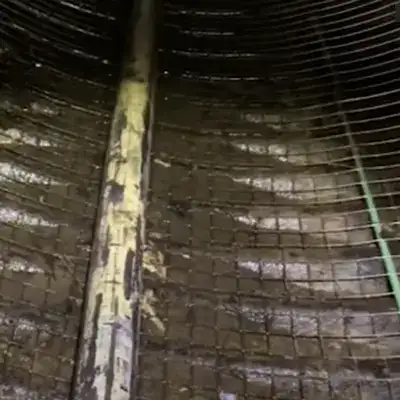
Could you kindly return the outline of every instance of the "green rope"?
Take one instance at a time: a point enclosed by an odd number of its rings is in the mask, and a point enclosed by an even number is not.
[[[384,265],[391,290],[394,297],[398,312],[400,312],[400,282],[395,263],[389,246],[382,234],[382,222],[380,218],[368,180],[367,175],[363,166],[358,148],[351,132],[345,111],[344,111],[339,97],[336,90],[334,94],[338,109],[344,123],[346,133],[352,152],[365,200],[373,231],[375,235]],[[334,79],[334,86],[339,87],[337,76],[334,70],[332,61],[316,18],[312,17],[311,19],[317,33],[320,38],[326,58]]]

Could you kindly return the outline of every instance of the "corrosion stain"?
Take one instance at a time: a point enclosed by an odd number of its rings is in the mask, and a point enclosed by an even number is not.
[[[137,282],[137,276],[139,276],[143,257],[143,244],[141,235],[142,227],[142,221],[141,217],[138,217],[136,227],[136,232],[137,232],[135,240],[136,240],[136,253],[135,262],[132,268],[132,282]]]
[[[80,380],[84,384],[77,390],[81,393],[78,393],[82,398],[90,400],[97,400],[98,396],[96,388],[93,384],[94,383],[95,375],[101,372],[95,368],[95,362],[97,349],[96,346],[96,340],[98,333],[98,325],[101,305],[103,300],[101,293],[96,296],[95,306],[92,323],[93,333],[88,344],[88,356],[85,363],[82,368],[80,374]],[[85,343],[82,344],[85,346]],[[95,371],[95,374],[92,372]]]
[[[131,249],[129,249],[126,256],[125,260],[124,273],[124,295],[126,300],[129,300],[131,298],[132,290],[132,280],[133,270],[135,262],[135,252]]]
[[[102,247],[100,251],[101,257],[101,261],[103,266],[106,266],[108,263],[110,251],[109,248],[110,238],[109,227],[107,227],[105,242]]]
[[[116,144],[120,139],[121,135],[127,125],[127,118],[125,114],[124,110],[119,110],[121,111],[118,111],[116,116],[113,128],[115,134],[114,141]]]
[[[106,190],[108,194],[108,200],[112,203],[119,203],[123,201],[124,191],[124,186],[113,180],[107,182],[107,186]]]
[[[106,374],[106,385],[105,400],[112,400],[112,391],[114,380],[114,363],[116,348],[116,342],[117,326],[113,322],[111,333],[111,342],[109,352],[109,359]],[[114,305],[114,309],[113,311],[114,315],[118,315],[118,298],[115,298]]]

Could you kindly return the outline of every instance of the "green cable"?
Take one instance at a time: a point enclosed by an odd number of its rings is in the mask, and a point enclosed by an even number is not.
[[[354,142],[354,140],[350,132],[346,132],[351,146],[356,165],[357,170],[359,174],[361,185],[364,195],[373,230],[375,234],[388,278],[395,300],[398,312],[400,309],[400,282],[395,263],[391,252],[388,243],[382,235],[382,223],[376,206],[373,197],[364,168],[363,167],[359,153]]]
[[[360,154],[351,132],[346,114],[343,109],[341,102],[336,90],[335,89],[334,95],[338,108],[340,114],[343,120],[347,137],[351,148],[356,167],[358,173],[368,212],[372,226],[378,245],[392,292],[397,307],[397,311],[400,312],[400,282],[393,256],[386,240],[382,235],[382,223],[370,187],[367,176],[362,163]],[[334,81],[334,86],[339,87],[337,76],[334,70],[332,61],[316,18],[312,17],[311,19],[317,33],[320,38],[327,61],[332,73]]]

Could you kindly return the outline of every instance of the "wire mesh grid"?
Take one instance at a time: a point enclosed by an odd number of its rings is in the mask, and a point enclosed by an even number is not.
[[[160,64],[148,216],[148,259],[144,282],[147,304],[154,303],[142,325],[137,398],[142,399],[394,399],[400,397],[399,374],[400,328],[393,293],[388,284],[387,269],[388,261],[398,265],[398,199],[397,190],[398,125],[398,28],[394,20],[394,2],[368,1],[258,2],[235,3],[165,1],[164,6],[164,26],[159,52]],[[389,253],[381,257],[386,243]]]
[[[5,0],[0,2],[0,140],[1,144],[0,175],[0,398],[16,400],[66,399],[70,390],[85,282],[103,163],[115,93],[118,49],[110,45],[118,33],[115,23],[117,3],[109,2],[107,10],[92,2],[86,2],[84,7],[76,2],[23,2]]]

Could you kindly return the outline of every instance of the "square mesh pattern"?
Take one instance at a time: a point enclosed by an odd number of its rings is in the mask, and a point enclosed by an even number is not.
[[[111,39],[107,36],[114,22],[105,20],[105,15],[92,16],[96,5],[87,1],[84,9],[77,9],[73,2],[56,3],[52,2],[31,4],[6,0],[0,2],[0,289],[0,400],[57,400],[69,398],[86,278],[104,156],[114,99],[115,67],[106,44]],[[82,57],[86,45],[99,53]],[[99,58],[109,62],[99,65]]]
[[[82,117],[86,124],[80,130],[81,134],[90,145],[83,150],[86,156],[82,157],[82,147],[73,126],[68,125],[57,116],[33,115],[31,109],[22,111],[12,99],[14,111],[0,110],[1,120],[0,139],[4,148],[1,156],[0,167],[1,204],[0,209],[0,269],[0,356],[1,370],[0,399],[39,399],[35,391],[40,389],[44,396],[57,396],[69,392],[84,289],[101,172],[99,163],[106,142],[88,137],[98,118],[72,111],[65,107],[57,107],[57,112],[65,114],[65,120]],[[44,99],[36,95],[34,104],[38,104]],[[71,137],[66,137],[65,129],[70,129]],[[17,117],[23,118],[16,124]]]
[[[396,146],[383,143],[395,134],[393,130],[385,136],[378,133],[396,122],[391,108],[377,110],[382,99],[371,102],[356,99],[381,92],[384,97],[384,89],[365,86],[370,76],[365,71],[363,83],[356,83],[360,76],[351,60],[354,43],[339,41],[350,12],[329,11],[320,3],[271,2],[260,15],[259,5],[207,4],[197,7],[177,1],[164,4],[164,32],[160,50],[160,76],[158,87],[148,219],[149,262],[154,272],[144,274],[144,288],[152,298],[158,321],[148,315],[143,321],[137,399],[209,400],[214,399],[355,399],[397,399],[400,394],[399,376],[400,324],[365,199],[355,158],[361,157],[380,217],[382,233],[389,241],[395,265],[399,263],[396,245],[397,198],[393,159],[377,156]],[[373,4],[358,5],[358,23],[368,16]],[[376,29],[387,20],[387,7],[382,6],[376,13],[383,21],[375,20]],[[312,16],[312,24],[303,16]],[[391,175],[392,182],[384,182]]]

